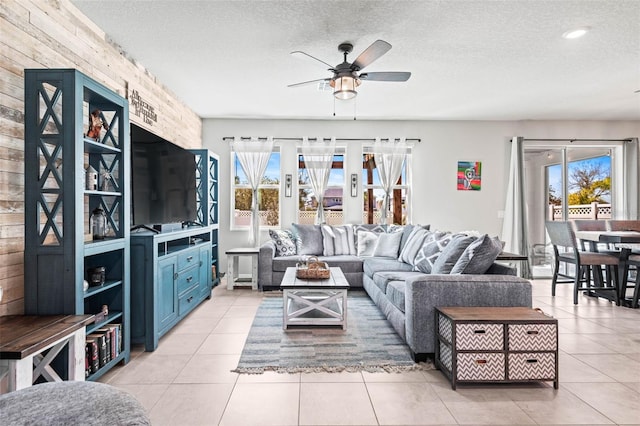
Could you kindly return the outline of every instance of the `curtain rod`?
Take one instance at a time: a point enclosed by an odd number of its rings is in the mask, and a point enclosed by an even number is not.
[[[630,138],[620,139],[577,139],[573,138],[551,139],[526,139],[526,138],[522,140],[525,141],[549,142],[564,142],[562,141],[570,142],[629,142],[633,139]]]
[[[377,139],[371,138],[335,138],[336,142],[362,141],[373,142]],[[304,139],[300,137],[295,138],[287,137],[277,138],[279,137],[273,137],[274,141],[301,141]],[[405,141],[410,142],[421,142],[421,138],[406,138]],[[232,140],[236,137],[222,137],[223,141]],[[241,140],[250,139],[252,137],[240,137]],[[266,137],[259,137],[256,139],[262,140],[266,139]],[[317,138],[308,138],[308,140],[317,140]],[[332,138],[323,138],[323,140],[329,140]],[[381,138],[381,140],[387,140],[390,138]]]

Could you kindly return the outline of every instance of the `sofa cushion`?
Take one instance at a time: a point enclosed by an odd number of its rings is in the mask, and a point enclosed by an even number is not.
[[[330,267],[340,267],[343,273],[358,273],[363,271],[363,263],[361,259],[355,256],[347,255],[340,256],[319,256],[318,259],[323,262],[327,262]],[[272,270],[275,272],[285,272],[288,267],[295,267],[297,263],[303,260],[304,256],[295,255],[297,256],[281,257],[277,257],[273,259]]]
[[[421,248],[426,237],[428,233],[427,230],[419,226],[414,226],[410,234],[407,238],[405,243],[401,250],[398,260],[413,265],[416,256],[418,252]]]
[[[387,299],[397,308],[404,313],[405,311],[405,287],[406,289],[405,281],[401,280],[389,282],[387,286],[386,293]]]
[[[462,236],[460,235],[453,238],[449,244],[444,248],[434,263],[431,272],[433,274],[449,274],[452,270],[454,266],[469,245],[476,240],[476,237],[470,236]]]
[[[373,256],[378,257],[390,257],[397,258],[402,237],[402,232],[394,232],[392,233],[380,233],[374,251]]]
[[[326,256],[341,255],[356,255],[353,228],[351,225],[338,226],[322,225],[321,229],[323,238],[323,253]]]
[[[384,293],[386,293],[388,284],[394,281],[401,281],[403,282],[407,279],[413,277],[417,275],[424,275],[423,273],[415,271],[382,271],[376,272],[373,276],[373,281],[376,286]]]
[[[502,244],[497,237],[492,238],[485,234],[469,245],[462,254],[454,266],[450,273],[453,274],[485,274],[492,265],[502,250]]]
[[[363,259],[363,267],[364,273],[370,277],[373,277],[376,272],[385,271],[412,271],[412,266],[402,262],[400,262],[396,259],[384,258],[377,258],[373,257]]]
[[[418,252],[414,260],[414,269],[428,274],[431,273],[432,267],[435,262],[442,251],[451,240],[453,236],[451,233],[439,231],[429,231],[424,240],[422,247]]]
[[[297,254],[302,255],[314,255],[318,256],[323,255],[323,242],[321,229],[319,225],[302,225],[293,223],[292,226],[297,248]]]
[[[276,251],[276,256],[292,256],[297,254],[297,248],[294,240],[293,235],[290,230],[269,230],[270,239],[271,238],[275,245]]]
[[[381,233],[386,232],[385,228],[381,225],[377,224],[360,224],[358,225],[353,225],[354,238],[355,244],[356,254],[360,256],[360,250],[358,247],[358,234],[362,231],[372,232],[377,233]]]

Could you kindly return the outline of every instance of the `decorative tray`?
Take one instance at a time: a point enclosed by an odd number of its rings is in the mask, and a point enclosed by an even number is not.
[[[300,279],[319,279],[317,280],[330,278],[330,271],[329,267],[327,263],[319,261],[314,257],[305,262],[298,263],[296,266],[296,277]]]

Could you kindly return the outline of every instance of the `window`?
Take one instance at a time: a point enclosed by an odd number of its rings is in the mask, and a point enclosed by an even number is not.
[[[611,158],[608,154],[600,156],[581,158],[567,161],[567,197],[568,219],[610,219],[612,208],[611,201],[611,183],[612,179],[611,166]],[[548,184],[547,196],[549,209],[548,214],[548,220],[563,220],[563,171],[562,164],[554,164],[546,166],[546,177]],[[575,149],[568,152],[568,155],[577,156],[581,152]]]
[[[333,159],[332,168],[330,172],[328,184],[324,194],[323,204],[325,211],[326,224],[337,225],[344,223],[343,208],[343,193],[345,186],[345,174],[344,163],[345,159],[344,148],[336,147],[336,152]],[[298,153],[298,223],[303,224],[314,224],[317,208],[317,203],[304,162],[302,154]]]
[[[272,153],[258,189],[258,202],[261,227],[279,227],[280,223],[280,153],[278,148],[274,146],[274,151]],[[251,215],[252,191],[246,176],[236,155],[232,152],[233,176],[233,188],[234,197],[232,197],[232,221],[231,225],[232,229],[248,229],[251,224]]]
[[[371,147],[363,147],[362,175],[361,177],[363,192],[363,214],[362,221],[369,224],[380,223],[384,200],[385,193],[382,187],[373,152]],[[393,187],[392,193],[390,199],[390,207],[387,224],[404,224],[408,223],[410,201],[409,198],[409,175],[411,160],[411,152],[409,148],[400,177]]]

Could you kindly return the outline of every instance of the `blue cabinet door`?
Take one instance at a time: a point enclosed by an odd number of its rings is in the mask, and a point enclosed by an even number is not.
[[[199,274],[200,296],[203,298],[207,298],[211,296],[212,282],[212,275],[211,268],[212,262],[211,251],[211,247],[207,244],[199,249],[199,257],[200,263],[199,270]]]
[[[178,315],[178,303],[176,279],[177,275],[177,266],[176,257],[172,257],[158,261],[158,272],[157,289],[156,294],[158,298],[157,302],[156,319],[158,325],[157,329],[160,334],[174,323]]]

